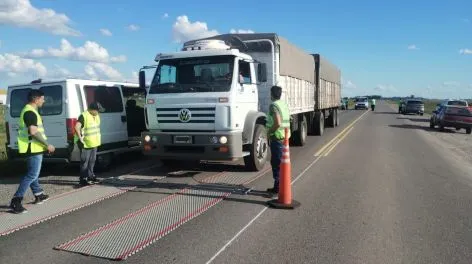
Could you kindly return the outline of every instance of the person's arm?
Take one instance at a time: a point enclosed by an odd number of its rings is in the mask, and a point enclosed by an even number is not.
[[[35,114],[31,111],[27,111],[24,115],[24,121],[27,128],[28,126],[28,131],[31,137],[42,144],[47,148],[49,152],[54,152],[55,149],[54,146],[50,145],[44,137],[39,131],[37,125],[37,118]]]
[[[84,120],[83,115],[80,115],[77,122],[75,126],[75,131],[80,141],[83,143],[83,136],[81,132],[82,128],[83,128]]]

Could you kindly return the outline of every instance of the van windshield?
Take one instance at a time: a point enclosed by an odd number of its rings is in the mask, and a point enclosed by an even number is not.
[[[367,102],[367,98],[358,98],[357,97],[356,102]]]
[[[222,92],[229,91],[231,87],[232,74],[235,57],[230,55],[226,56],[212,56],[162,60],[160,61],[150,87],[149,94],[178,93],[214,92]]]
[[[58,85],[53,85],[49,86],[43,86],[38,89],[43,91],[45,95],[45,101],[43,107],[39,108],[39,112],[41,116],[49,116],[58,115],[62,114],[63,107],[62,106],[62,86]],[[24,107],[28,102],[28,93],[32,88],[24,87],[26,88],[17,89],[13,90],[10,95],[10,115],[15,118],[19,117],[21,112]]]

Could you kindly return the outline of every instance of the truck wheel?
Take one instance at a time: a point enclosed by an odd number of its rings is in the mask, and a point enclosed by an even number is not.
[[[303,146],[306,144],[307,132],[308,127],[307,126],[307,121],[305,115],[302,115],[302,118],[300,122],[298,122],[299,125],[298,129],[294,135],[294,144],[297,146]]]
[[[244,161],[246,169],[250,171],[259,171],[263,169],[268,159],[269,147],[268,139],[266,130],[264,126],[260,124],[256,124],[253,138],[253,142],[250,146],[250,155],[244,157]]]
[[[472,133],[472,129],[470,128],[466,128],[466,134],[471,134]]]
[[[340,122],[339,123],[338,109],[336,109],[334,110],[335,118],[334,116],[335,121],[335,125],[336,127],[339,126]]]
[[[334,109],[332,110],[330,110],[329,116],[327,120],[327,127],[335,127],[335,113]]]
[[[314,130],[313,128],[314,134],[319,136],[323,135],[324,129],[324,116],[322,112],[315,112],[315,114],[313,122]]]

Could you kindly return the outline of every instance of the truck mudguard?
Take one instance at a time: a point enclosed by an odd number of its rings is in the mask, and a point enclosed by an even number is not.
[[[242,135],[242,138],[243,144],[248,144],[252,143],[256,121],[260,118],[264,120],[259,123],[266,125],[265,124],[266,113],[254,111],[249,111],[247,115],[245,120],[244,127]]]

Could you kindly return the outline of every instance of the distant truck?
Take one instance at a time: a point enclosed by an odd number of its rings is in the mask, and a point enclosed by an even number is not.
[[[79,79],[64,79],[56,81],[48,81],[36,80],[28,83],[9,86],[5,113],[7,133],[7,140],[6,147],[9,160],[19,159],[17,138],[20,114],[27,101],[27,95],[31,89],[40,90],[45,93],[45,104],[38,110],[42,117],[48,142],[57,148],[52,155],[44,155],[44,163],[71,163],[80,161],[79,149],[73,141],[74,135],[74,127],[80,114],[87,109],[89,103],[93,101],[100,103],[100,108],[102,145],[98,147],[97,160],[97,168],[108,169],[111,164],[115,154],[132,151],[141,152],[141,133],[146,129],[144,111],[139,105],[144,105],[146,90],[140,89],[136,83],[128,83]]]
[[[246,168],[253,171],[262,170],[269,158],[269,146],[265,125],[266,114],[271,103],[270,87],[277,84],[283,88],[282,98],[289,106],[291,118],[292,143],[299,146],[305,145],[308,133],[322,136],[325,126],[332,127],[339,125],[338,110],[341,103],[341,74],[339,69],[318,54],[310,54],[305,52],[274,33],[254,34],[227,34],[185,42],[181,51],[157,55],[155,59],[158,65],[151,83],[147,99],[146,111],[149,131],[142,133],[144,154],[158,156],[164,164],[174,165],[182,160],[193,161],[210,160],[231,161],[243,158]],[[145,73],[142,69],[139,74],[140,87],[145,87]]]

